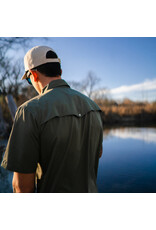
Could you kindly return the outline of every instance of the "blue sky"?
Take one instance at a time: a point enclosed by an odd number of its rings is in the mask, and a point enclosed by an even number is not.
[[[62,77],[67,81],[82,81],[87,75],[89,71],[94,72],[96,76],[101,79],[97,88],[103,88],[105,87],[109,89],[112,97],[121,99],[125,97],[128,97],[134,100],[156,100],[156,38],[140,37],[137,38],[133,37],[102,37],[65,37],[53,37],[46,40],[39,38],[34,38],[30,45],[30,46],[43,45],[51,46],[57,53],[61,60],[63,73]],[[24,51],[19,55],[24,57]]]

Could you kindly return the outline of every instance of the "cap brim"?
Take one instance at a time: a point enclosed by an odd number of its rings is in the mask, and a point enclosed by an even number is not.
[[[26,79],[27,75],[26,71],[25,73],[21,79],[22,80]]]

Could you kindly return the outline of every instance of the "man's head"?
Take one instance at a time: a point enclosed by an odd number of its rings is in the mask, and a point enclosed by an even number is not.
[[[26,54],[24,58],[25,73],[22,78],[22,80],[25,79],[31,84],[32,83],[34,87],[38,92],[39,93],[41,93],[42,88],[44,88],[47,84],[53,80],[55,80],[61,78],[61,74],[62,72],[60,64],[60,60],[57,55],[50,47],[44,46],[36,46],[29,50]]]

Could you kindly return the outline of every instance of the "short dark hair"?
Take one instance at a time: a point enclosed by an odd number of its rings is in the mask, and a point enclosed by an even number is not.
[[[33,71],[33,69],[38,71],[48,77],[52,77],[61,76],[61,66],[59,62],[50,62],[43,64],[36,67],[32,69]],[[48,51],[46,56],[47,60],[49,58],[58,58],[57,54],[55,52],[49,51]]]

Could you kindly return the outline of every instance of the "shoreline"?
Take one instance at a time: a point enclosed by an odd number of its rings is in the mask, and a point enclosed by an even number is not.
[[[106,115],[105,111],[102,110],[101,116],[103,124],[103,126],[109,126],[107,127],[116,126],[143,126],[156,126],[156,114],[145,113],[141,114],[131,115],[122,115],[115,113],[107,113]]]

